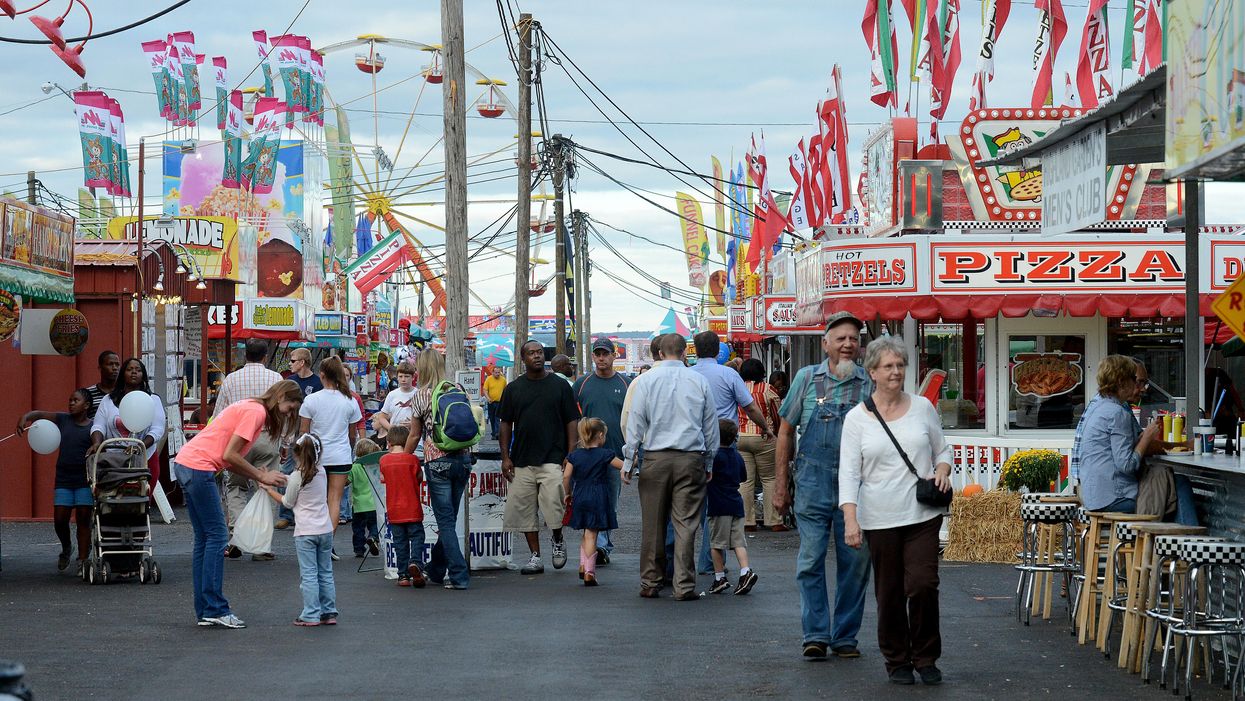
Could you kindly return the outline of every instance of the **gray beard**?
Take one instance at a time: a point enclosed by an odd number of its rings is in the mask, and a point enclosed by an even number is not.
[[[854,373],[857,366],[852,360],[841,360],[833,367],[832,371],[833,375],[840,380],[845,379]]]

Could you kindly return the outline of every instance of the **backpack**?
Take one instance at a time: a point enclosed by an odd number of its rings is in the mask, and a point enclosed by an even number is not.
[[[434,445],[439,449],[448,452],[458,451],[476,445],[482,438],[484,431],[477,419],[472,404],[464,391],[454,383],[443,382],[433,391],[431,402],[433,417],[432,437]]]

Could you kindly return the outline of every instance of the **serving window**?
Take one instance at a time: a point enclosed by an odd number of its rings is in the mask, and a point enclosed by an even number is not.
[[[918,332],[917,384],[918,392],[932,401],[941,415],[944,428],[962,430],[986,429],[986,397],[984,333],[984,324],[976,321],[948,323],[921,323]]]

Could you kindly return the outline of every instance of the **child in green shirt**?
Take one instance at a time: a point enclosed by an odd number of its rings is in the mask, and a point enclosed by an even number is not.
[[[373,556],[379,555],[379,533],[374,494],[368,477],[362,464],[355,462],[349,474],[350,497],[353,514],[352,522],[352,542],[355,558],[364,558],[365,552]],[[364,438],[356,441],[354,453],[357,458],[380,451],[378,444],[369,439]]]

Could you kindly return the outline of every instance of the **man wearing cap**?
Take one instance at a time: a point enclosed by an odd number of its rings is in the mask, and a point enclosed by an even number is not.
[[[604,447],[613,451],[618,459],[623,460],[624,435],[621,426],[622,409],[629,387],[629,381],[613,369],[617,355],[616,347],[612,340],[603,337],[595,340],[592,346],[594,373],[580,376],[572,388],[584,418],[600,418],[605,423],[607,430]],[[598,532],[597,543],[597,564],[608,564],[613,545],[609,531]],[[615,512],[621,481],[618,471],[608,469],[609,489],[608,495],[610,512]]]
[[[859,657],[857,636],[862,620],[870,563],[867,547],[851,548],[845,543],[843,513],[838,506],[838,479],[840,439],[844,416],[871,392],[871,383],[865,370],[856,364],[863,322],[847,311],[831,314],[821,343],[827,361],[798,370],[780,410],[781,420],[776,451],[776,487],[772,501],[780,514],[793,506],[801,541],[797,561],[797,581],[800,589],[804,657],[824,660],[828,650],[843,658]],[[833,620],[828,609],[825,561],[831,532],[835,540],[836,580]],[[787,481],[798,427],[800,431],[794,471],[795,494],[793,505]]]

